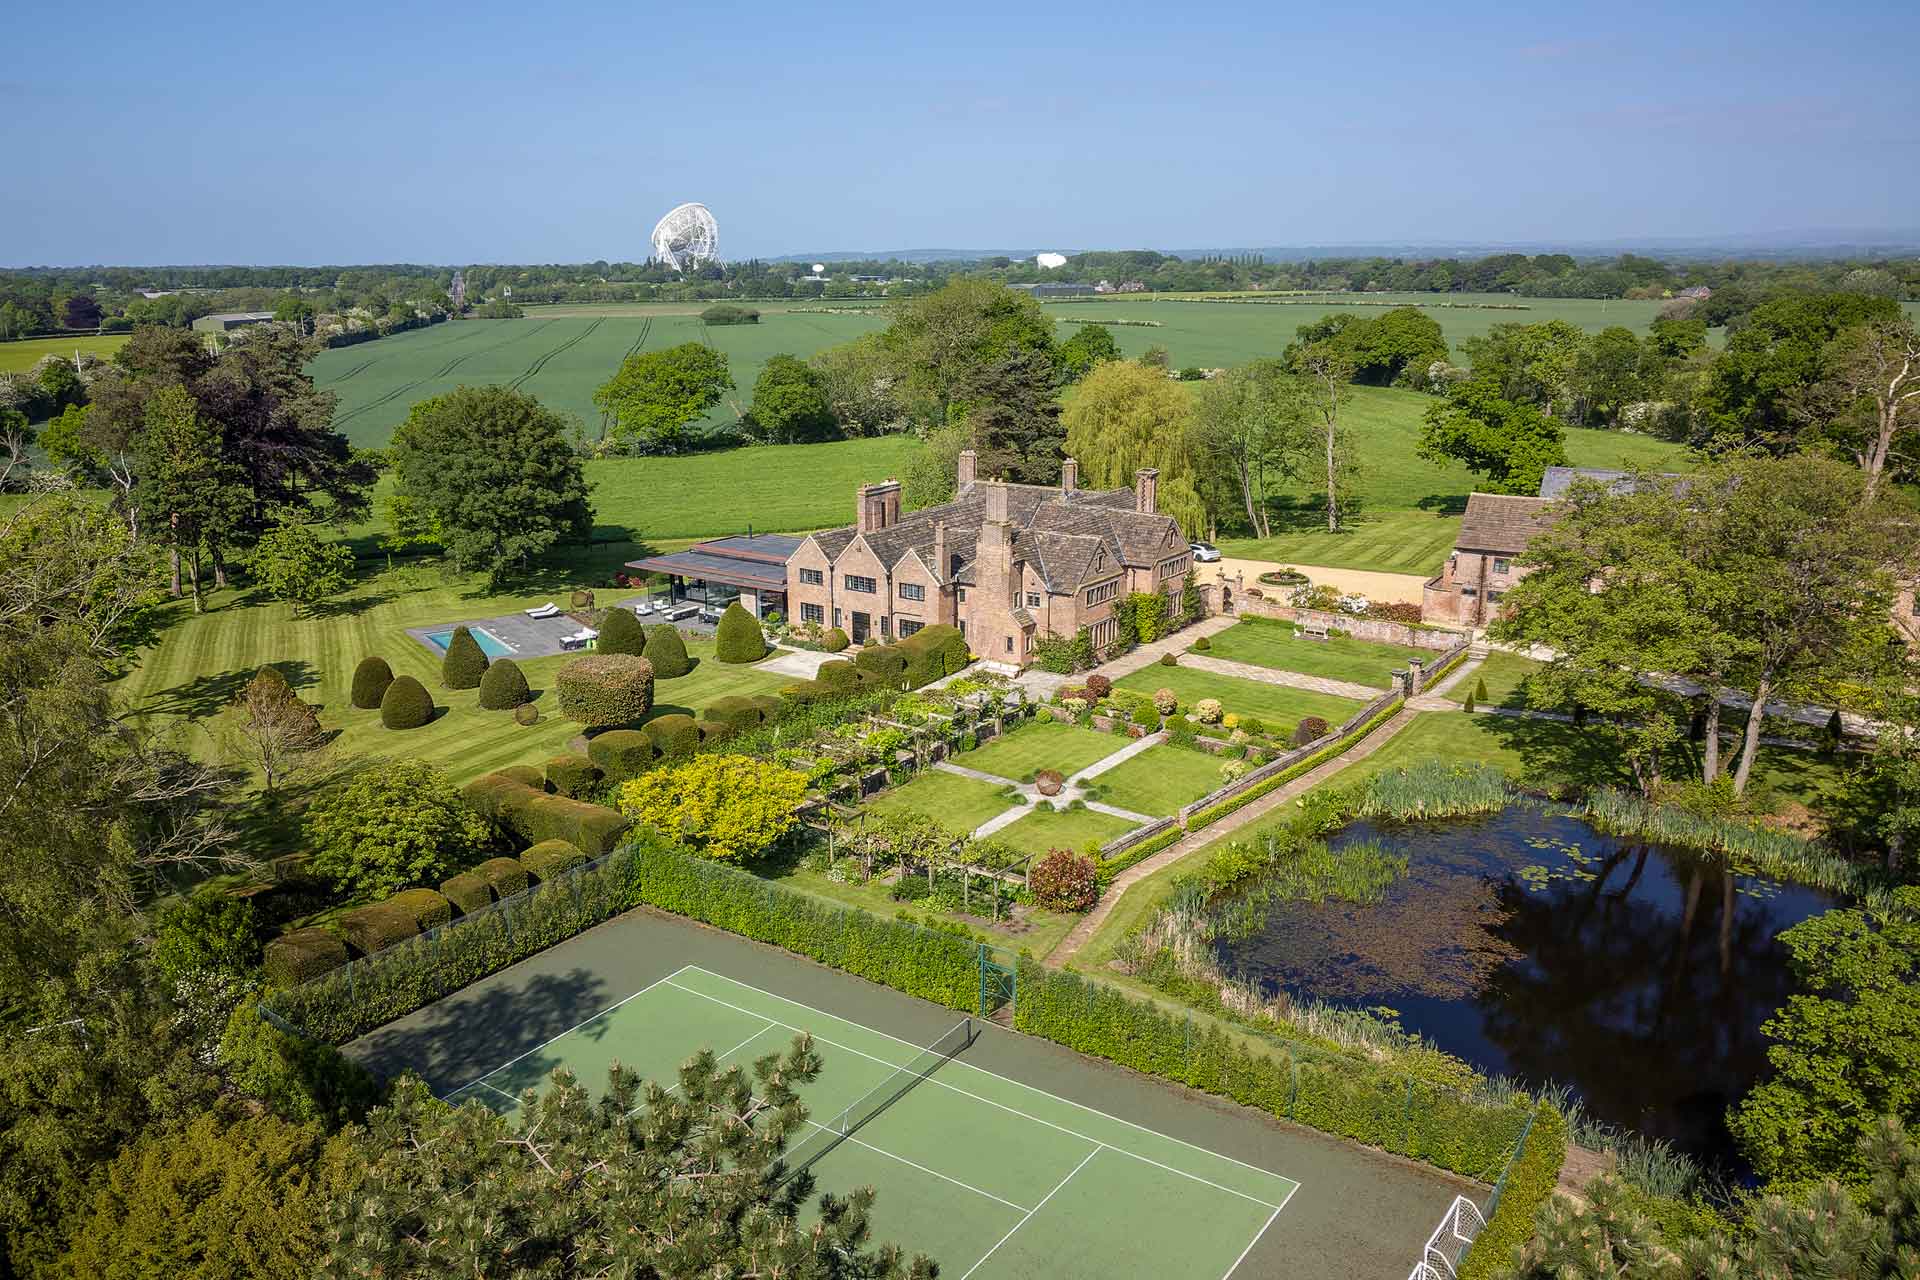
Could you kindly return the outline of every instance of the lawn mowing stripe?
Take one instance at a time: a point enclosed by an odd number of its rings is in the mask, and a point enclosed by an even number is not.
[[[1099,1140],[1005,1104],[979,1095],[945,1081],[929,1077],[924,1083],[935,1085],[1042,1126],[1053,1129],[1066,1135],[1104,1147],[1144,1163],[1213,1188],[1226,1193],[1272,1209],[1279,1208],[1272,1203],[1211,1181],[1207,1179],[1119,1147],[1113,1147]],[[1067,1102],[1082,1109],[1105,1117],[1154,1136],[1178,1143],[1212,1157],[1240,1165],[1269,1178],[1278,1178],[1298,1186],[1297,1180],[1249,1165],[1226,1156],[1222,1156],[1195,1145],[1157,1132],[1096,1110],[1055,1096],[1015,1081],[1007,1081],[1037,1094],[1062,1102]],[[881,1065],[897,1067],[903,1064],[891,1063],[852,1047],[830,1039],[808,1028],[781,1023],[789,1029],[810,1035],[817,1040]],[[751,1016],[766,1017],[763,1013],[743,1007],[709,994],[667,979],[662,979],[670,985],[734,1010]],[[1007,1079],[985,1069],[977,1067],[973,1069],[993,1078],[1003,1080]],[[849,1021],[818,1010],[812,1011],[844,1023]],[[861,1028],[893,1040],[899,1039],[870,1028]],[[778,999],[785,999],[770,992],[765,992],[758,988],[750,988]],[[699,969],[699,965],[684,966],[681,972],[688,968]],[[904,1045],[911,1045],[906,1041],[897,1041]],[[847,1023],[853,1026],[861,1026],[862,1024]],[[962,1067],[972,1064],[961,1063]],[[710,972],[705,970],[698,970],[702,972]]]
[[[1103,1148],[1097,1146],[1087,1156],[1017,1223],[962,1276],[961,1280],[966,1280],[1015,1234],[1061,1189],[1067,1185]]]

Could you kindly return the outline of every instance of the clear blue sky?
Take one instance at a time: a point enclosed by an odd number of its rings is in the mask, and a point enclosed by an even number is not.
[[[598,3],[478,4],[22,4],[7,16],[10,51],[0,69],[0,264],[637,261],[654,219],[679,200],[702,200],[717,212],[724,256],[917,247],[1116,247],[1604,239],[1920,225],[1919,7],[1907,0],[1828,3],[1436,4],[875,5]]]

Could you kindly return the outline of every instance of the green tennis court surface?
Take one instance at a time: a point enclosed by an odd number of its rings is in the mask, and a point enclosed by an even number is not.
[[[874,1237],[935,1258],[949,1280],[1063,1277],[1157,1276],[1225,1280],[1277,1218],[1299,1183],[974,1067],[963,1050],[828,1152],[812,1169],[820,1190],[843,1191],[866,1184],[878,1188]],[[447,1096],[511,1111],[522,1089],[540,1086],[555,1067],[565,1066],[591,1088],[616,1060],[647,1078],[670,1080],[691,1053],[708,1046],[728,1065],[784,1049],[799,1030],[811,1033],[825,1068],[803,1095],[814,1120],[826,1122],[918,1060],[922,1047],[690,965]]]

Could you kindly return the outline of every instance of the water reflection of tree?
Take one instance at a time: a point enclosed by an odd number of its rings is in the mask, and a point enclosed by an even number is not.
[[[1765,1064],[1759,1024],[1785,997],[1792,985],[1773,941],[1780,925],[1762,902],[1742,912],[1731,873],[1703,861],[1639,847],[1609,850],[1592,880],[1540,894],[1509,881],[1499,895],[1508,914],[1500,935],[1529,959],[1500,971],[1479,999],[1485,1035],[1504,1050],[1512,1071],[1529,1079],[1576,1081],[1594,1114],[1709,1152],[1723,1146],[1723,1108],[1747,1088]],[[1668,859],[1681,894],[1635,892],[1650,860]]]

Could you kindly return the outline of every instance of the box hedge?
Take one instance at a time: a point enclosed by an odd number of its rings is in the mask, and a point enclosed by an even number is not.
[[[502,767],[494,772],[498,775],[516,781],[524,785],[538,789],[543,788],[545,784],[545,777],[542,768],[533,765],[517,764]]]
[[[517,859],[510,857],[494,857],[473,868],[472,873],[484,877],[497,898],[505,898],[522,892],[528,888],[529,880],[526,872]]]
[[[651,665],[656,679],[672,679],[686,675],[692,670],[693,664],[687,653],[684,641],[676,627],[669,623],[661,623],[648,629],[644,656]]]
[[[867,672],[890,684],[898,684],[904,678],[908,665],[908,655],[895,645],[869,643],[855,656],[854,663],[857,670]]]
[[[588,757],[610,783],[617,785],[644,773],[658,753],[645,730],[611,730],[595,736],[588,742]]]
[[[710,721],[699,721],[696,725],[700,746],[704,749],[715,746],[726,741],[735,735],[734,727],[726,724]]]
[[[825,651],[831,653],[838,653],[844,651],[851,643],[845,631],[837,626],[826,632],[821,642],[821,648]]]
[[[663,761],[676,762],[691,758],[698,749],[700,739],[697,724],[691,716],[672,712],[649,721],[644,728],[658,755]]]
[[[586,863],[588,859],[585,853],[570,842],[559,839],[547,839],[533,845],[520,854],[518,860],[534,883],[544,883],[566,871]]]
[[[527,680],[517,662],[510,658],[503,658],[490,664],[482,676],[479,685],[478,705],[482,710],[513,710],[529,702],[531,693]]]
[[[307,927],[291,931],[269,941],[263,949],[263,967],[270,985],[282,988],[292,987],[347,963],[348,955],[345,944],[331,932],[319,927]]]
[[[638,657],[644,656],[648,638],[644,627],[630,609],[617,606],[608,610],[599,624],[596,651],[603,654],[618,654]]]
[[[559,795],[567,797],[579,797],[590,791],[601,779],[601,771],[588,757],[572,753],[565,753],[549,758],[545,763],[545,783],[548,789]]]
[[[903,676],[909,688],[917,688],[963,669],[968,664],[968,652],[964,638],[957,628],[943,624],[933,624],[897,642],[896,647],[906,660]]]
[[[544,775],[528,766],[511,766],[515,770],[523,770],[534,775],[530,782],[523,776],[510,776],[506,770],[483,775],[462,787],[462,796],[467,805],[482,816],[498,823],[503,823],[510,805],[519,801],[521,793],[538,794],[537,789],[544,786]]]
[[[420,681],[409,675],[401,675],[391,682],[383,695],[381,703],[381,717],[383,726],[390,730],[406,730],[424,726],[433,719],[434,705],[431,696]]]
[[[413,921],[419,931],[424,932],[448,922],[452,915],[451,905],[445,897],[435,890],[422,887],[405,890],[386,899],[385,905],[395,910],[404,911]]]
[[[462,625],[455,628],[449,640],[442,664],[442,685],[451,690],[478,689],[490,661],[467,626]]]
[[[368,656],[358,663],[353,674],[351,686],[351,703],[356,708],[364,710],[376,710],[381,708],[383,696],[395,678],[390,666],[384,658],[377,656]]]
[[[715,657],[720,663],[743,664],[757,662],[766,655],[767,647],[759,621],[735,599],[724,610],[716,627],[715,640]]]
[[[417,935],[420,931],[411,912],[403,907],[396,907],[387,901],[358,908],[341,916],[338,921],[339,931],[350,946],[363,955],[371,955],[396,943]]]
[[[492,888],[487,878],[476,871],[467,871],[454,875],[441,883],[440,892],[452,905],[460,915],[466,915],[490,905],[493,900]]]
[[[843,660],[833,660],[821,664],[816,672],[815,682],[840,695],[853,693],[859,684],[859,670],[854,662]]]
[[[1543,1102],[1534,1109],[1532,1125],[1519,1152],[1506,1171],[1495,1210],[1460,1262],[1457,1273],[1461,1280],[1489,1280],[1509,1273],[1515,1251],[1532,1238],[1538,1211],[1554,1193],[1567,1150],[1566,1125],[1559,1111]]]
[[[739,695],[730,695],[716,699],[707,705],[702,712],[703,718],[742,731],[749,730],[763,723],[769,716],[763,705],[754,699]]]
[[[561,667],[554,678],[560,713],[588,727],[622,727],[642,721],[653,705],[654,669],[648,659],[625,654],[596,653],[576,658]]]
[[[613,809],[561,796],[537,795],[510,816],[513,828],[521,837],[535,843],[548,840],[565,840],[594,858],[610,851],[633,825],[631,819]]]

